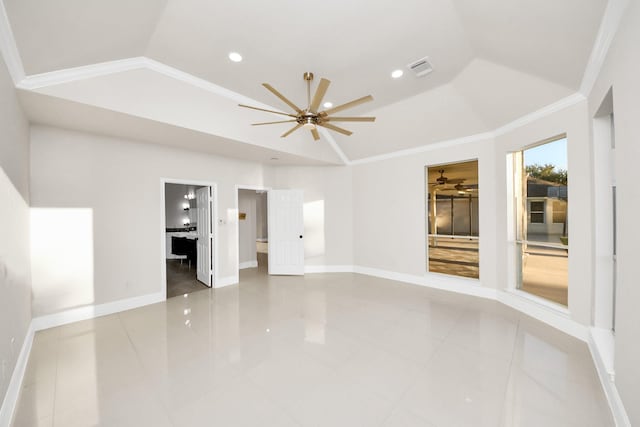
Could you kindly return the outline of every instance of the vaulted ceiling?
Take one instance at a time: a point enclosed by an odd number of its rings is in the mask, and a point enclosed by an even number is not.
[[[103,110],[139,119],[141,128],[146,120],[219,139],[233,142],[232,155],[243,156],[250,150],[279,151],[328,163],[341,163],[332,143],[352,160],[493,130],[519,117],[577,92],[594,44],[607,0],[366,0],[327,0],[318,4],[284,0],[246,3],[235,0],[62,0],[3,0],[26,76],[143,56],[167,68],[164,73],[153,67],[114,68],[102,73],[76,73],[78,77],[25,88],[26,108],[34,121],[70,126],[73,121],[45,111],[53,97],[83,106],[94,115]],[[378,117],[374,124],[348,124],[354,135],[323,134],[321,142],[315,144],[308,133],[300,131],[283,140],[278,137],[288,126],[250,128],[250,122],[278,120],[267,113],[243,111],[235,105],[242,99],[283,110],[288,108],[260,85],[266,81],[296,102],[305,104],[306,92],[302,75],[306,70],[333,81],[325,99],[337,104],[372,93],[376,101],[350,111],[354,114],[371,113]],[[419,79],[405,68],[408,63],[428,55],[435,71]],[[232,50],[242,53],[244,61],[233,64],[227,56]],[[401,79],[390,79],[390,71],[400,68],[406,71]]]

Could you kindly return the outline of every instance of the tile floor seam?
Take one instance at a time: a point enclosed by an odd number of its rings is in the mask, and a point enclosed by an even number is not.
[[[300,422],[297,417],[283,406],[281,401],[273,397],[271,393],[256,382],[249,376],[245,373],[240,375],[256,389],[263,394],[266,399],[275,407],[284,413],[300,427],[304,427],[304,424]]]
[[[412,388],[420,380],[416,377],[411,383],[401,394],[396,401],[390,412],[383,422],[383,423],[389,420],[396,410],[401,408],[401,403],[404,398],[409,392]],[[429,361],[433,360],[438,353],[442,351],[446,338],[446,337],[441,339],[434,337],[439,340],[439,344],[435,350],[431,352],[431,354],[428,359],[423,366],[424,367],[428,366]],[[458,321],[463,317],[463,313],[458,316],[456,321],[447,334],[447,337],[453,330]],[[413,415],[428,423],[433,424],[433,422],[411,411]]]
[[[44,371],[34,364],[29,375],[38,378],[54,378],[54,386],[41,389],[36,399],[22,406],[20,419],[31,425],[54,397],[54,409],[43,421],[83,425],[94,419],[99,423],[132,422],[142,426],[153,415],[165,426],[201,425],[330,426],[337,425],[458,425],[491,426],[503,422],[528,422],[532,425],[573,425],[577,420],[575,411],[586,404],[593,408],[578,418],[585,424],[603,424],[611,417],[600,383],[573,382],[594,370],[592,364],[582,357],[585,350],[547,326],[520,314],[506,306],[444,292],[426,291],[388,280],[371,280],[360,275],[336,275],[307,278],[251,277],[237,286],[215,291],[190,293],[188,301],[171,299],[157,305],[121,313],[107,323],[67,325],[33,345],[49,362],[48,343],[55,346],[55,365]],[[92,374],[91,367],[75,363],[93,357],[91,340],[72,341],[68,338],[88,329],[103,345],[94,349],[102,362],[126,351],[126,364],[123,378],[104,377],[69,392],[68,381]],[[105,393],[122,393],[117,407],[102,395],[95,403],[101,410],[94,415],[93,401],[69,400],[98,386],[106,386]],[[546,374],[540,378],[547,390],[518,373],[523,357]],[[193,327],[187,332],[181,312],[191,306]],[[277,337],[261,336],[256,331],[274,327],[282,332]],[[309,332],[324,345],[309,345],[304,341]],[[70,411],[55,418],[55,408],[59,406]],[[131,383],[137,387],[135,392],[128,393]],[[265,363],[254,375],[252,369]]]
[[[148,376],[147,370],[144,369],[144,364],[136,346],[132,339],[128,330],[122,318],[120,313],[117,313],[116,316],[122,328],[125,333],[135,355],[137,360],[141,366],[142,374],[145,383],[151,387],[153,384],[150,383],[150,379]],[[154,391],[151,395],[154,400],[164,409],[166,418],[172,427],[177,427],[170,416],[170,412],[164,403]]]
[[[518,314],[518,321],[516,327],[515,338],[514,340],[512,354],[510,359],[509,368],[508,374],[506,380],[502,403],[502,407],[500,413],[500,419],[502,419],[506,416],[507,400],[508,395],[509,391],[509,386],[513,373],[517,344],[518,336],[520,330],[520,326],[521,318]]]

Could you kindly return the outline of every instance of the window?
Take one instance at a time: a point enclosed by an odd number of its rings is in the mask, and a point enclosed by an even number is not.
[[[517,284],[518,289],[565,306],[568,302],[568,181],[567,158],[567,138],[562,136],[512,154],[513,168],[513,186],[515,210],[515,236]]]
[[[426,216],[427,234],[426,238],[428,271],[432,272],[474,278],[479,278],[479,206],[478,161],[473,161],[432,166],[426,168]]]
[[[544,209],[545,201],[530,201],[530,223],[537,223],[544,224]]]

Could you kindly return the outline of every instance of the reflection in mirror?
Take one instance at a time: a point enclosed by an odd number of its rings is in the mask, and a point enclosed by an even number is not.
[[[479,278],[479,226],[478,217],[479,197],[478,174],[478,160],[426,167],[427,233],[427,239],[428,271],[472,278]]]

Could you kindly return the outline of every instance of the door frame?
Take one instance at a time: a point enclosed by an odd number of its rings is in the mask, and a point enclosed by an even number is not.
[[[235,200],[235,209],[236,215],[235,217],[238,222],[235,231],[235,241],[237,245],[236,255],[237,267],[237,276],[239,281],[240,265],[240,253],[239,230],[239,222],[238,218],[239,210],[239,190],[264,191],[268,194],[272,189],[271,187],[252,185],[235,185],[235,192],[234,196]],[[268,220],[267,222],[267,234],[269,232]],[[267,217],[269,215],[267,210]]]
[[[211,232],[214,237],[212,246],[214,266],[211,289],[215,288],[218,281],[218,209],[218,198],[217,183],[209,181],[204,181],[192,179],[160,178],[160,261],[161,281],[162,287],[160,291],[164,293],[164,299],[166,300],[167,283],[166,270],[166,215],[165,184],[195,185],[200,186],[210,187],[212,194],[212,199],[213,209],[211,209],[211,217],[212,225]]]

